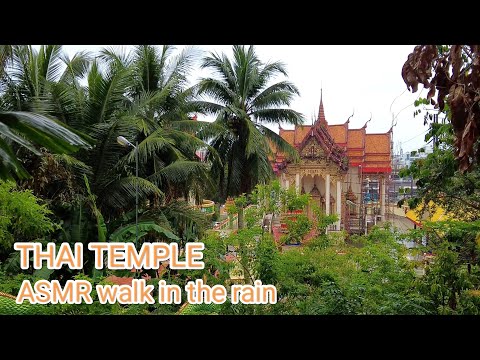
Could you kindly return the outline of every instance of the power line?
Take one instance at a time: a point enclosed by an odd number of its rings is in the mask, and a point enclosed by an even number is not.
[[[404,90],[401,94],[394,98],[394,99],[391,104],[389,109],[390,111],[391,112],[392,112],[391,109],[393,105],[394,102],[408,90],[408,88]]]
[[[425,130],[421,133],[405,141],[402,141],[401,143],[402,145],[418,137],[419,136],[424,134],[430,130],[428,129]]]
[[[419,93],[415,101],[412,103],[406,106],[399,111],[394,117],[393,121],[395,120],[402,111],[415,104],[415,103],[420,97],[420,96],[424,90],[423,88]]]

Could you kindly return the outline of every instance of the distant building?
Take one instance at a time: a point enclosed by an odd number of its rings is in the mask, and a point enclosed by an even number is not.
[[[415,160],[427,158],[428,154],[433,152],[433,144],[426,144],[425,146],[415,151],[405,152],[401,151],[397,154],[393,154],[392,165],[392,182],[391,182],[389,198],[393,201],[397,202],[405,196],[408,197],[417,195],[416,180],[410,177],[401,178],[399,174],[402,169],[410,166]],[[401,194],[402,188],[405,193]]]

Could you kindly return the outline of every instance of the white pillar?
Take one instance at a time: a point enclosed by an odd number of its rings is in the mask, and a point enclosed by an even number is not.
[[[326,203],[326,215],[329,215],[330,213],[330,174],[328,174],[326,175],[325,184],[326,189],[325,191]]]
[[[341,218],[342,214],[341,213],[341,205],[342,187],[342,182],[337,180],[336,187],[336,212],[338,217],[337,226],[336,225],[337,230],[340,230]]]
[[[286,189],[290,188],[289,187],[289,180],[286,180],[285,185]]]
[[[298,172],[296,175],[295,185],[297,194],[301,193],[300,192],[300,175]]]
[[[381,204],[380,215],[382,216],[382,220],[385,220],[385,206],[386,198],[385,179],[383,176],[381,183]]]

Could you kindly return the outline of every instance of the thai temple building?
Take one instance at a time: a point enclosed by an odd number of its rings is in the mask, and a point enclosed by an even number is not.
[[[356,129],[349,128],[349,120],[341,124],[329,124],[325,116],[323,101],[321,96],[318,117],[313,125],[296,126],[292,131],[280,128],[279,135],[297,149],[301,159],[296,164],[282,153],[274,150],[273,168],[284,188],[294,186],[298,192],[311,194],[313,201],[316,201],[326,214],[338,214],[339,221],[329,230],[345,230],[350,233],[364,233],[368,227],[379,221],[385,220],[388,201],[388,188],[391,171],[392,151],[392,128],[384,133],[367,133],[368,120],[363,127]]]

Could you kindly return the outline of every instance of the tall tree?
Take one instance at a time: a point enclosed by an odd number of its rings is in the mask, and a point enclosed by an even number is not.
[[[229,59],[225,54],[220,55],[213,53],[203,59],[202,67],[212,70],[214,77],[203,78],[197,86],[198,94],[207,98],[196,102],[205,112],[217,116],[212,126],[205,126],[198,134],[202,137],[209,139],[211,145],[221,157],[222,162],[214,165],[212,171],[214,177],[218,179],[221,201],[228,197],[250,192],[259,183],[265,183],[272,178],[273,173],[269,160],[272,145],[281,151],[295,158],[297,154],[294,148],[264,124],[279,124],[283,122],[296,125],[302,123],[302,115],[288,107],[294,96],[299,94],[297,87],[290,82],[285,80],[274,83],[270,82],[278,75],[287,75],[285,67],[281,62],[273,62],[263,63],[258,57],[253,46],[247,48],[243,46],[233,46],[233,60]]]

